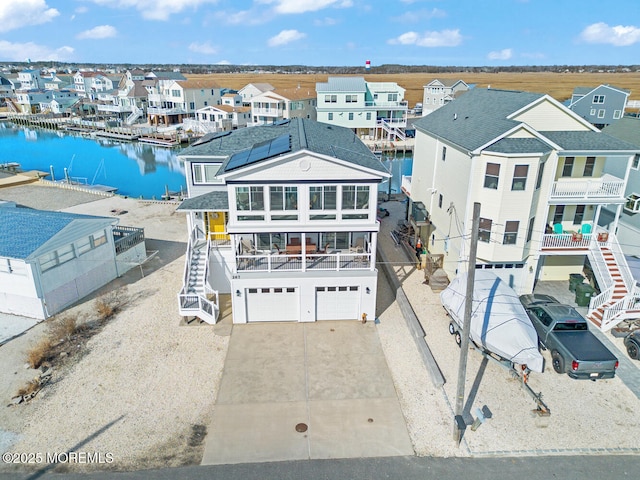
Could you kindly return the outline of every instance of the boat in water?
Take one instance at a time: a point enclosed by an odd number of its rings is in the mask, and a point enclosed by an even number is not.
[[[503,280],[493,273],[485,270],[476,270],[475,272],[470,330],[470,338],[478,348],[494,354],[514,364],[522,365],[534,372],[542,372],[544,365],[543,357],[538,349],[538,335],[516,292]],[[442,304],[453,321],[462,329],[464,321],[467,280],[467,272],[458,275],[440,295]]]

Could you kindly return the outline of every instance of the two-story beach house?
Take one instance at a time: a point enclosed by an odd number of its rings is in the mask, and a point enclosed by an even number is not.
[[[18,73],[18,81],[20,85],[19,88],[23,90],[31,90],[44,89],[44,81],[41,74],[40,70],[32,69],[24,69]]]
[[[144,71],[135,69],[126,72],[120,78],[117,89],[111,96],[110,101],[98,104],[97,108],[99,112],[106,112],[117,115],[124,124],[132,125],[142,118],[144,120],[146,117],[146,112],[148,92],[144,85]]]
[[[405,89],[393,82],[366,82],[363,77],[329,77],[327,82],[316,82],[317,104],[317,118],[320,122],[349,128],[360,136],[366,136],[372,139],[405,140],[404,130],[407,125],[408,105],[404,98]]]
[[[193,79],[185,80],[163,79],[159,78],[149,89],[147,112],[148,121],[152,125],[170,125],[182,123],[185,118],[195,116],[196,110],[212,105],[219,105],[221,101],[221,87],[212,79]]]
[[[610,125],[622,117],[625,111],[626,105],[630,92],[625,90],[608,85],[600,85],[594,88],[588,87],[579,87],[575,88],[568,106],[574,112],[595,126],[601,129],[608,125]]]
[[[569,280],[571,274],[582,273],[584,264],[588,261],[600,290],[591,300],[588,317],[604,330],[628,316],[638,315],[633,306],[639,295],[615,234],[625,202],[625,188],[638,147],[605,134],[548,95],[488,89],[472,89],[457,99],[415,122],[416,140],[412,177],[403,177],[403,188],[413,204],[409,211],[426,212],[427,221],[420,225],[412,218],[430,252],[444,255],[444,268],[451,278],[467,268],[473,208],[475,201],[481,204],[479,239],[476,268],[490,269],[508,282],[519,293],[531,293],[538,280]],[[605,165],[619,165],[619,177],[605,172]],[[613,215],[604,215],[606,205]],[[414,209],[416,201],[425,208]]]
[[[376,216],[378,184],[390,176],[377,157],[348,129],[295,117],[272,125],[247,128],[205,136],[180,154],[185,166],[189,197],[177,209],[186,213],[189,227],[183,289],[178,296],[180,315],[194,316],[213,324],[218,319],[220,294],[230,295],[234,323],[273,321],[305,321],[374,318],[377,292],[376,248],[379,223]]]
[[[112,91],[114,88],[114,80],[109,76],[102,72],[96,71],[77,71],[73,78],[74,82],[74,87],[80,97],[88,98],[92,100],[96,99],[98,92],[103,92]]]
[[[252,120],[250,126],[269,125],[284,120],[296,118],[300,118],[316,120],[316,101],[315,92],[300,88],[292,88],[290,89],[276,89],[267,91],[253,96],[250,101],[251,113]]]
[[[628,256],[640,257],[640,154],[636,154],[634,158],[626,187],[625,196],[626,200],[618,224],[617,236],[623,250]],[[640,149],[640,117],[625,116],[606,128],[602,131],[607,134],[633,144]],[[606,173],[621,177],[624,173],[619,164],[609,164],[604,166]],[[640,282],[640,276],[636,277]]]
[[[455,99],[459,95],[469,90],[469,85],[462,80],[444,79],[434,79],[423,87],[423,93],[422,116],[427,115],[432,112]]]
[[[251,111],[249,107],[239,106],[233,106],[225,103],[215,106],[209,106],[196,110],[194,119],[184,119],[184,129],[203,134],[230,130],[247,127],[251,119]]]
[[[269,91],[273,91],[275,88],[271,84],[265,83],[249,83],[237,92],[241,97],[243,105],[249,107],[251,106],[251,99],[256,96]]]

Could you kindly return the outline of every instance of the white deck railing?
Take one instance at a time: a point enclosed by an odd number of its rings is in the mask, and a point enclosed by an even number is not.
[[[236,255],[236,271],[241,272],[265,272],[288,271],[329,271],[352,270],[372,270],[372,255],[368,253],[337,252],[325,254],[296,254],[292,255],[267,253],[263,254]]]
[[[605,173],[602,177],[585,179],[586,178],[568,178],[559,180],[554,182],[550,196],[553,199],[573,199],[577,198],[584,199],[621,198],[624,196],[624,190],[625,184],[624,180]]]

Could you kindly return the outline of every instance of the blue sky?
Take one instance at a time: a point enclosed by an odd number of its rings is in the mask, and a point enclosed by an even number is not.
[[[638,0],[618,0],[609,4],[600,0],[224,0],[0,0],[0,62],[45,60],[96,63],[178,63],[256,65],[360,66],[370,59],[372,66],[387,64],[459,66],[558,65],[630,65],[640,63],[640,5]]]

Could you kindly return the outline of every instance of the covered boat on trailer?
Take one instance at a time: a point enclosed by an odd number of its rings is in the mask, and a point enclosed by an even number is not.
[[[485,270],[476,270],[475,274],[470,331],[470,339],[475,347],[486,353],[495,355],[503,360],[535,372],[542,372],[544,367],[543,357],[538,349],[538,335],[516,292],[499,277],[493,273]],[[463,273],[458,275],[440,295],[441,302],[454,323],[450,324],[450,333],[455,334],[459,343],[459,334],[457,329],[462,329],[464,322],[467,274]]]

